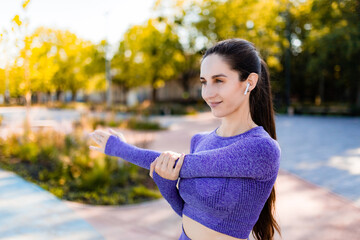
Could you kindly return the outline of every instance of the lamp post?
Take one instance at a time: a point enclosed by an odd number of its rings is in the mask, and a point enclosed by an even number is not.
[[[6,104],[10,103],[9,102],[10,97],[9,84],[9,70],[8,72],[9,64],[9,58],[7,50],[8,46],[7,47],[8,41],[8,33],[5,29],[4,33],[5,34],[1,36],[0,42],[3,41],[4,47],[3,49],[5,58],[5,66],[4,70],[5,76],[5,88],[4,99]]]
[[[285,71],[286,91],[286,99],[287,113],[290,115],[294,114],[293,113],[293,109],[291,106],[291,100],[290,96],[291,92],[291,46],[291,23],[290,16],[289,5],[288,3],[287,8],[285,14],[286,27],[285,30],[285,36],[289,43],[288,47],[285,52]]]

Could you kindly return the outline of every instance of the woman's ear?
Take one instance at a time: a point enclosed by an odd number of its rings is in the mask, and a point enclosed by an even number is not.
[[[258,81],[258,74],[254,73],[250,73],[247,79],[247,80],[250,84],[249,90],[251,91],[251,90],[255,88]]]

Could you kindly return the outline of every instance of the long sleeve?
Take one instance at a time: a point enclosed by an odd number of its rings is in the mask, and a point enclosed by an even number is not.
[[[281,152],[280,148],[277,142],[271,138],[249,137],[251,138],[241,139],[227,146],[211,150],[199,151],[185,156],[183,164],[180,173],[180,178],[211,177],[244,177],[255,178],[261,180],[265,180],[270,178],[277,174],[279,167],[279,160]]]
[[[151,163],[162,154],[160,152],[146,149],[139,148],[133,145],[127,143],[123,141],[115,135],[111,135],[108,140],[105,147],[105,154],[112,156],[120,157],[121,158],[136,165],[149,170]]]
[[[179,180],[171,180],[165,179],[163,178],[154,171],[153,175],[153,179],[154,181],[157,185],[161,193],[164,198],[170,205],[175,212],[181,217],[182,217],[182,212],[184,204],[184,200],[182,199],[176,186],[178,181]]]
[[[112,135],[109,139],[106,145],[105,152],[108,155],[120,157],[127,161],[144,168],[150,169],[150,164],[162,153],[155,151],[142,149],[122,141],[116,136]],[[173,210],[182,218],[182,211],[184,204],[184,200],[182,199],[176,186],[178,180],[170,180],[163,178],[154,171],[153,174],[153,179],[160,191],[165,200],[169,203]]]
[[[180,171],[180,178],[211,177],[244,177],[255,178],[261,180],[266,180],[277,174],[280,163],[279,159],[281,152],[278,142],[269,137],[248,137],[237,141],[227,146],[210,150],[200,151],[185,155],[182,167]],[[128,161],[149,170],[151,162],[157,158],[161,153],[151,150],[142,149],[126,143],[114,136],[110,136],[105,149],[106,154],[120,157]]]

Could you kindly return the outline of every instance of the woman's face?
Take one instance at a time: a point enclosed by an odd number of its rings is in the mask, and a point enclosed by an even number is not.
[[[242,82],[239,79],[239,75],[237,71],[231,69],[228,64],[224,61],[222,57],[216,54],[212,54],[203,59],[201,66],[200,81],[202,85],[202,97],[210,107],[214,116],[221,118],[238,111],[245,102],[246,98],[250,95],[248,93],[245,97],[244,93],[246,88],[246,81]]]

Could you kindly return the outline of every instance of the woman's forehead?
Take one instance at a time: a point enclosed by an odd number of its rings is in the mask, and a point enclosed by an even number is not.
[[[200,75],[202,77],[211,77],[211,76],[220,74],[231,75],[236,74],[237,72],[231,69],[227,62],[221,56],[214,54],[208,56],[204,59],[203,60],[201,64]]]

